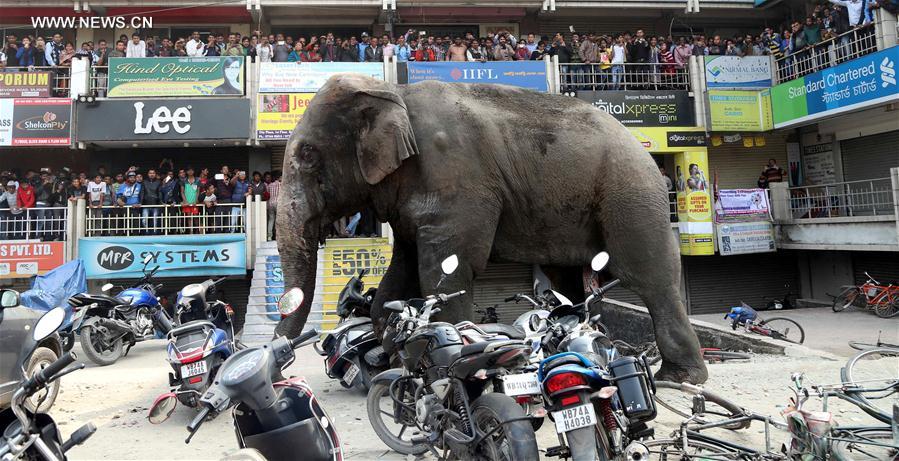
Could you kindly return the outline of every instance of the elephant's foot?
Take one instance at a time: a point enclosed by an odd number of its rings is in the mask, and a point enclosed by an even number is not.
[[[693,384],[702,384],[708,379],[708,371],[703,362],[698,366],[689,366],[681,364],[673,364],[664,360],[661,367],[654,376],[656,380],[661,380],[679,383],[686,382]]]

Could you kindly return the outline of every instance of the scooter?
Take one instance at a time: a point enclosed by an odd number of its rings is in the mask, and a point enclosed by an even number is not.
[[[210,279],[198,284],[189,284],[178,292],[175,316],[176,325],[167,336],[167,359],[174,371],[169,374],[169,384],[181,403],[190,407],[196,407],[201,396],[205,392],[222,363],[235,352],[234,334],[231,319],[233,312],[230,306],[219,300],[207,302],[207,295],[213,294],[216,286],[225,278],[214,280]]]
[[[5,461],[22,459],[31,460],[62,461],[66,460],[66,454],[72,447],[82,444],[96,431],[96,427],[89,422],[75,431],[69,440],[63,442],[57,425],[50,415],[43,413],[34,413],[28,410],[25,404],[29,397],[43,390],[51,383],[70,373],[84,368],[84,364],[80,363],[70,367],[76,361],[76,356],[70,351],[51,364],[23,380],[15,391],[9,408],[0,411],[0,458]],[[55,307],[42,316],[33,327],[29,343],[25,345],[32,353],[40,341],[53,334],[64,322],[67,314],[63,308]],[[9,291],[4,292],[0,309],[18,305],[18,296]]]
[[[319,332],[311,330],[293,339],[280,337],[262,346],[244,349],[231,356],[221,367],[213,384],[200,399],[201,410],[187,427],[190,434],[184,442],[188,443],[206,420],[213,419],[231,407],[238,445],[246,455],[243,459],[258,459],[258,453],[270,460],[293,459],[343,461],[343,454],[339,438],[333,423],[318,402],[310,388],[303,378],[284,379],[281,372],[295,360],[294,349],[305,346],[318,339]],[[151,423],[159,423],[170,417],[177,403],[177,398],[173,393],[160,397],[151,407],[148,418]],[[292,314],[303,303],[303,292],[298,287],[285,292],[278,302],[279,310],[283,317]]]
[[[797,295],[792,293],[791,284],[785,284],[786,292],[782,298],[766,299],[765,307],[758,310],[774,310],[793,309],[798,307],[797,302]]]
[[[317,343],[313,345],[319,355],[326,357],[324,361],[326,374],[333,379],[337,379],[343,387],[350,388],[355,386],[367,392],[371,385],[371,378],[389,367],[389,358],[373,330],[373,326],[369,314],[376,290],[373,286],[363,293],[364,285],[362,280],[369,270],[363,269],[358,275],[351,278],[339,294],[337,306],[337,314],[341,318],[336,328],[325,336],[320,347]]]

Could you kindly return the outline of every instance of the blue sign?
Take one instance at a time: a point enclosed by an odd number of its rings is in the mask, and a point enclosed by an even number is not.
[[[899,57],[899,47],[892,47],[885,50],[860,57],[833,67],[804,76],[778,85],[772,88],[772,103],[775,128],[781,128],[810,122],[827,116],[899,100],[899,89],[897,85],[895,64]]]
[[[83,260],[88,279],[125,278],[136,278],[142,276],[143,260],[149,256],[148,270],[159,266],[158,275],[164,277],[241,275],[246,273],[245,234],[225,234],[221,235],[203,235],[120,237],[88,237],[79,239],[79,258]]]
[[[509,62],[500,61],[492,62],[408,62],[408,84],[431,80],[461,83],[486,83],[511,85],[547,93],[548,87],[546,64],[542,61],[515,61]]]

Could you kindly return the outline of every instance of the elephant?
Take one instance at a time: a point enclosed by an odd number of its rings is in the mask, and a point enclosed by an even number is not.
[[[313,98],[286,145],[276,224],[285,286],[299,286],[307,296],[298,313],[279,322],[276,334],[298,335],[308,318],[315,287],[317,250],[323,228],[339,218],[369,207],[380,221],[389,223],[395,236],[392,257],[378,289],[371,314],[377,326],[386,319],[383,302],[434,293],[441,276],[440,261],[455,253],[461,264],[439,287],[442,294],[466,289],[466,294],[451,301],[438,316],[449,323],[472,318],[472,280],[492,261],[529,263],[556,267],[583,268],[599,250],[611,254],[610,271],[644,300],[653,320],[654,332],[664,362],[656,376],[671,381],[701,383],[708,378],[696,335],[689,322],[679,291],[681,267],[678,245],[670,227],[668,194],[656,165],[642,145],[613,117],[578,99],[501,85],[448,83],[431,81],[402,86],[355,74],[337,74],[329,78]]]

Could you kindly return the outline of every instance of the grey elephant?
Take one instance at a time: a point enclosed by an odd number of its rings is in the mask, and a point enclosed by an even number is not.
[[[432,293],[441,275],[440,260],[456,253],[462,265],[440,285],[441,293],[465,290],[469,292],[441,311],[442,320],[452,322],[472,318],[471,281],[484,270],[489,260],[569,267],[580,284],[581,269],[601,249],[611,254],[610,271],[642,298],[650,311],[663,364],[657,376],[674,381],[705,382],[708,373],[700,356],[698,338],[690,325],[679,292],[681,267],[678,247],[670,228],[668,195],[655,163],[637,140],[612,117],[576,99],[499,85],[455,84],[428,81],[412,85],[394,85],[364,76],[341,74],[331,77],[315,96],[287,143],[277,215],[278,242],[286,286],[300,286],[307,296],[301,311],[278,324],[278,334],[298,335],[308,318],[315,285],[317,250],[323,226],[368,207],[393,229],[395,240],[392,259],[376,295],[372,315],[376,322],[385,318],[382,303]]]

